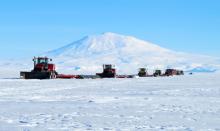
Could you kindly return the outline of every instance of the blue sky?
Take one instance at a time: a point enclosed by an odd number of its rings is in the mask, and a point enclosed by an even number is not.
[[[179,51],[216,56],[220,56],[220,0],[5,0],[0,2],[0,59],[11,58],[21,58],[37,54],[63,46],[90,34],[99,34],[105,32],[113,32],[132,36],[155,43],[163,47]]]

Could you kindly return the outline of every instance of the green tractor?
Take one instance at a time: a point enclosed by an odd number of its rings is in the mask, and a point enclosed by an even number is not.
[[[138,74],[139,77],[144,77],[148,76],[147,69],[145,68],[140,68]]]
[[[155,70],[155,72],[153,74],[154,77],[161,76],[162,75],[162,71],[160,70]]]

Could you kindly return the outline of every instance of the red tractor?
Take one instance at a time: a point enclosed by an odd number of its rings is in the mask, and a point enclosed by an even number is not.
[[[171,69],[167,69],[165,72],[165,76],[169,76],[178,75],[184,75],[184,71],[183,70]]]
[[[33,58],[34,64],[34,69],[32,71],[28,72],[20,72],[20,77],[24,79],[52,79],[56,78],[57,74],[57,73],[55,69],[55,64],[50,63],[48,62],[53,60],[52,59],[45,57],[35,57]]]
[[[116,70],[114,66],[110,64],[105,64],[107,65],[103,65],[103,72],[101,73],[96,73],[96,75],[102,78],[115,78],[116,76]]]

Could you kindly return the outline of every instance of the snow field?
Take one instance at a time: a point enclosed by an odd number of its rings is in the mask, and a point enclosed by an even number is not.
[[[220,87],[219,74],[197,74],[199,75],[185,76],[149,78],[129,79],[98,79],[92,80],[88,79],[80,80],[73,79],[69,80],[32,80],[10,79],[0,79],[0,130],[21,130],[25,131],[46,130],[63,130],[67,131],[72,130],[133,130],[138,130],[143,131],[148,130],[152,131],[165,130],[178,130],[182,131],[201,130],[207,131],[220,130]]]

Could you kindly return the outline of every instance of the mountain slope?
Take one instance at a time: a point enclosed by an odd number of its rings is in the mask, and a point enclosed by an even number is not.
[[[101,71],[101,64],[115,64],[119,72],[124,73],[136,73],[139,67],[147,67],[152,70],[157,68],[164,69],[169,67],[172,68],[178,68],[186,70],[192,70],[195,68],[205,69],[206,73],[209,69],[211,70],[219,68],[220,63],[219,59],[207,56],[195,55],[185,53],[177,52],[167,49],[163,48],[159,46],[130,36],[126,36],[113,33],[103,33],[105,34],[97,35],[87,36],[80,40],[59,48],[46,53],[44,55],[52,57],[61,69],[68,69],[73,71],[82,72],[93,73],[98,70]]]

